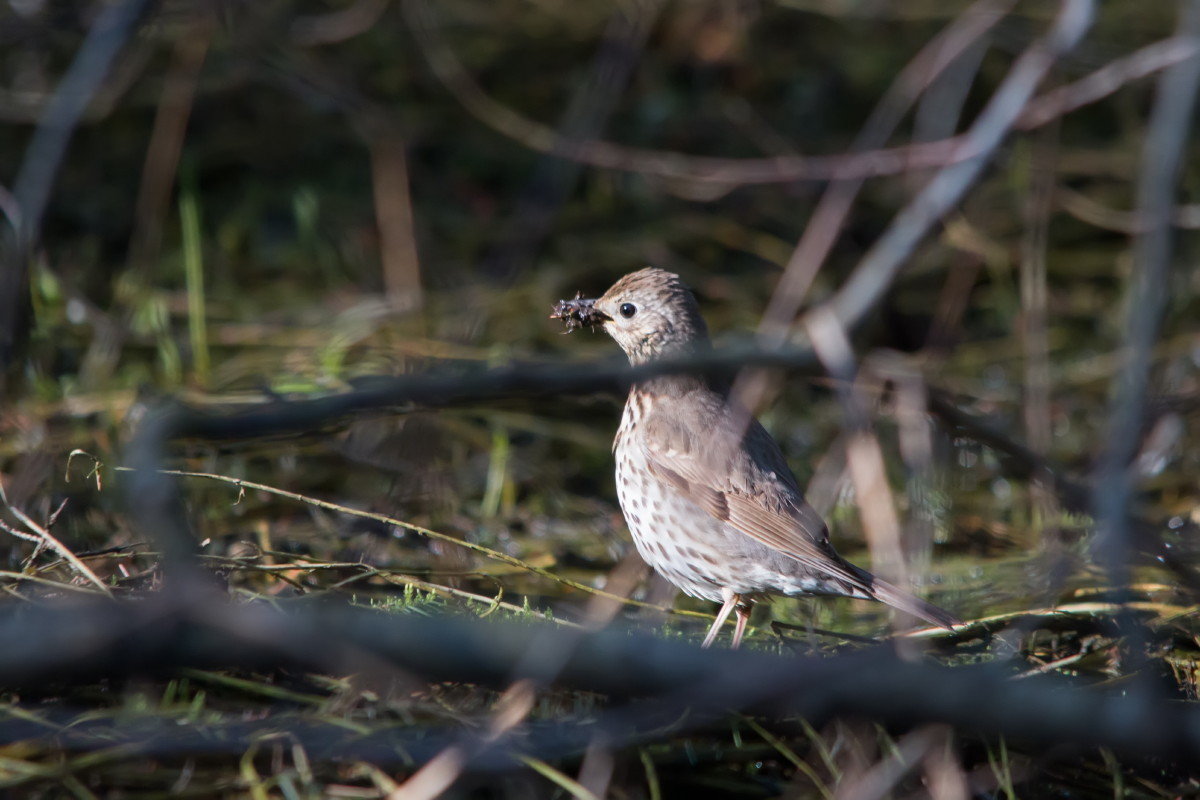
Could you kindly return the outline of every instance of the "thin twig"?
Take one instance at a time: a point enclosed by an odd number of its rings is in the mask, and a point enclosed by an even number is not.
[[[12,505],[9,501],[2,482],[0,482],[0,499],[13,515],[33,533],[39,541],[52,549],[65,559],[79,574],[94,585],[107,596],[112,597],[112,591],[95,573],[55,537],[50,532],[47,526],[40,525],[20,509]],[[16,531],[5,526],[9,532],[19,535]]]
[[[202,478],[230,484],[242,490],[250,489],[302,502],[322,509],[373,520],[407,530],[425,537],[467,549],[501,562],[548,579],[567,587],[615,602],[676,615],[712,619],[712,615],[683,609],[675,609],[616,595],[558,575],[549,570],[530,564],[515,557],[479,544],[458,538],[382,514],[358,509],[292,492],[265,484],[219,474],[178,470],[159,470],[159,474],[183,477]],[[116,467],[120,472],[135,472],[131,467]]]

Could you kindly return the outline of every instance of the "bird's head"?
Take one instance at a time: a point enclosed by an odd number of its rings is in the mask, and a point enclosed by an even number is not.
[[[693,294],[677,275],[657,268],[646,268],[624,276],[599,298],[593,300],[578,298],[559,302],[552,317],[564,319],[569,330],[585,325],[603,327],[626,353],[631,363],[637,365],[657,358],[685,355],[707,347],[709,342],[707,329]]]

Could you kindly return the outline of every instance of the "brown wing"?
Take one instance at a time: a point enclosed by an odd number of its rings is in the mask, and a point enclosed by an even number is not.
[[[836,577],[870,594],[870,583],[860,571],[843,561],[829,543],[827,528],[818,514],[805,502],[778,446],[757,422],[751,421],[743,444],[730,431],[725,406],[714,398],[700,398],[690,395],[668,409],[671,413],[653,412],[644,420],[641,440],[649,471],[709,514],[765,545],[791,557],[820,573]]]
[[[792,558],[820,574],[835,578],[871,597],[947,629],[960,622],[954,615],[883,581],[843,560],[831,546],[824,521],[805,501],[776,443],[757,422],[751,421],[743,441],[731,434],[727,408],[717,395],[694,392],[671,403],[670,414],[652,412],[644,422],[641,436],[646,462],[651,473],[711,515],[757,541]]]

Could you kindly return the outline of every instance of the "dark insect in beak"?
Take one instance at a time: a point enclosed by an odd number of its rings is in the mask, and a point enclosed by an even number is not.
[[[557,302],[552,311],[550,319],[563,319],[566,329],[565,334],[582,327],[594,327],[612,319],[609,316],[595,307],[596,299],[584,299],[582,292],[578,292],[574,299],[568,300],[561,300]]]

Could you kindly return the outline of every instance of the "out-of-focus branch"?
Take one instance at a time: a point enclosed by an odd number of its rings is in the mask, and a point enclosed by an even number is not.
[[[1064,469],[1036,453],[1007,434],[955,405],[943,392],[934,389],[929,395],[929,410],[958,435],[963,435],[990,448],[998,454],[1005,474],[1018,479],[1035,482],[1052,490],[1064,509],[1076,514],[1089,514],[1093,511],[1091,486],[1075,479]],[[1180,559],[1179,554],[1164,546],[1160,535],[1165,525],[1139,519],[1135,524],[1137,550],[1168,568],[1193,592],[1200,592],[1200,577]]]
[[[130,245],[130,263],[144,274],[148,272],[149,266],[159,255],[164,217],[166,216],[198,84],[212,38],[215,20],[202,14],[191,21],[186,34],[176,41],[171,67],[165,77],[143,166],[139,189],[134,209],[134,229]]]
[[[165,568],[186,580],[198,577],[194,562],[195,541],[182,514],[182,500],[173,481],[157,472],[166,462],[169,444],[179,439],[198,438],[208,440],[249,439],[324,429],[335,421],[358,415],[417,405],[444,407],[485,398],[520,397],[560,397],[602,391],[620,392],[636,381],[655,375],[683,371],[727,376],[747,364],[795,368],[813,364],[809,349],[789,348],[771,352],[760,350],[732,350],[688,359],[658,362],[636,368],[615,361],[603,366],[516,366],[465,373],[445,372],[376,379],[361,389],[322,398],[227,409],[225,414],[204,413],[178,404],[149,413],[127,448],[125,464],[135,470],[123,487],[137,525],[146,537],[161,542]]]
[[[856,140],[856,150],[865,150],[881,147],[890,138],[908,110],[926,88],[1001,19],[1011,4],[986,0],[972,6],[936,37],[902,70],[872,113]],[[784,340],[812,282],[833,245],[865,180],[864,176],[837,180],[825,190],[788,262],[759,325],[760,340],[767,346],[776,346]]]
[[[22,230],[18,233],[24,250],[36,236],[49,196],[68,143],[79,120],[107,74],[112,62],[128,38],[150,0],[124,0],[104,7],[96,18],[84,42],[45,110],[27,150],[15,182],[14,191],[21,213]]]
[[[1044,125],[1066,114],[1107,97],[1130,83],[1169,68],[1193,57],[1199,45],[1188,36],[1175,36],[1146,46],[1124,57],[1117,59],[1079,80],[1052,90],[1030,102],[1014,126],[1019,130],[1031,130]]]
[[[93,680],[106,676],[148,674],[187,666],[225,669],[322,668],[353,655],[377,659],[425,681],[507,686],[514,669],[537,643],[560,637],[571,640],[556,685],[600,693],[616,699],[655,698],[602,714],[586,737],[605,730],[613,741],[632,741],[652,723],[683,731],[736,709],[773,718],[795,714],[818,723],[833,716],[854,715],[900,724],[944,722],[966,729],[1042,743],[1110,747],[1122,753],[1184,758],[1200,757],[1200,713],[1184,705],[1144,701],[1117,690],[1082,689],[1053,676],[1033,676],[1018,682],[993,667],[946,667],[903,660],[887,647],[834,657],[783,657],[751,651],[702,650],[680,642],[614,631],[575,635],[534,625],[380,612],[341,606],[311,606],[286,614],[260,603],[205,609],[155,598],[139,602],[25,608],[0,620],[0,682],[12,688],[62,680]],[[543,740],[545,757],[562,756],[587,744],[561,725]]]
[[[170,442],[197,438],[212,441],[247,440],[326,430],[354,416],[421,407],[441,408],[486,400],[567,397],[606,392],[621,394],[634,382],[658,375],[684,372],[728,379],[747,365],[814,373],[818,363],[809,348],[789,347],[776,350],[742,349],[715,350],[700,356],[633,367],[621,361],[574,365],[517,365],[487,369],[479,363],[477,371],[452,370],[374,379],[351,392],[311,399],[231,406],[216,412],[172,404],[149,414],[129,445],[124,463],[136,471],[123,483],[144,535],[162,541],[169,561],[177,558],[189,563],[194,544],[184,522],[168,510],[180,500],[172,478],[156,473],[165,464]],[[955,406],[943,393],[930,390],[930,410],[968,436],[1002,453],[1007,473],[1019,479],[1036,480],[1054,488],[1069,511],[1088,513],[1090,490],[1007,435]],[[1170,553],[1151,547],[1149,538],[1143,545],[1147,552],[1183,574],[1189,573]]]
[[[440,35],[438,24],[426,0],[404,0],[403,7],[415,38],[435,75],[469,112],[490,127],[533,150],[585,163],[595,167],[642,173],[675,180],[734,185],[785,182],[807,179],[847,178],[898,173],[919,166],[938,166],[961,159],[956,139],[845,155],[823,156],[783,156],[749,159],[694,156],[675,152],[629,147],[601,140],[567,140],[557,130],[530,119],[488,95],[469,74]]]
[[[247,439],[322,429],[340,419],[360,414],[415,407],[447,407],[486,399],[567,397],[606,392],[617,394],[625,391],[634,383],[659,375],[685,373],[727,378],[746,364],[799,371],[814,370],[815,358],[810,348],[790,346],[773,350],[751,347],[719,349],[685,358],[667,359],[631,368],[624,359],[582,364],[519,364],[489,368],[484,362],[456,363],[456,367],[398,376],[383,376],[360,380],[354,390],[312,399],[228,406],[218,412],[193,410],[181,405],[161,409],[133,439],[133,447],[155,435],[164,441],[178,438]]]
[[[1055,199],[1059,207],[1078,220],[1100,228],[1130,235],[1135,235],[1144,231],[1148,225],[1143,221],[1139,221],[1138,213],[1111,208],[1096,201],[1084,194],[1063,186],[1057,186],[1055,190]],[[1170,215],[1172,224],[1178,228],[1192,230],[1200,229],[1200,205],[1194,204],[1175,206]]]
[[[758,326],[759,341],[766,347],[778,346],[786,340],[796,316],[812,283],[837,239],[866,177],[836,180],[825,189],[787,263]],[[1009,4],[984,0],[973,5],[935,38],[902,70],[871,114],[855,142],[856,150],[868,150],[885,144],[919,95],[1001,19]],[[771,375],[760,370],[748,370],[738,377],[732,395],[747,414],[759,411],[771,392]]]
[[[846,446],[847,462],[854,488],[855,499],[871,553],[873,567],[883,577],[903,587],[908,587],[908,575],[901,542],[900,523],[892,493],[888,484],[882,449],[871,425],[871,419],[862,388],[856,385],[859,370],[852,347],[841,324],[831,312],[818,310],[806,318],[807,330],[815,351],[823,366],[834,379],[843,416],[843,427],[848,436]]]
[[[1138,446],[1151,364],[1151,355],[1166,305],[1172,252],[1172,213],[1175,203],[1176,185],[1191,127],[1200,81],[1200,55],[1195,54],[1161,74],[1144,149],[1137,194],[1138,220],[1142,230],[1135,242],[1133,278],[1130,284],[1123,367],[1115,379],[1105,448],[1097,464],[1093,501],[1099,532],[1098,551],[1114,586],[1126,588],[1130,578],[1129,505],[1134,479],[1129,466]],[[1180,36],[1200,44],[1200,1],[1191,0],[1181,5]]]
[[[563,140],[557,130],[530,119],[487,94],[475,81],[442,38],[435,19],[425,0],[404,0],[403,9],[422,53],[437,78],[473,116],[493,129],[535,151],[575,160],[595,167],[641,173],[677,181],[737,185],[855,178],[898,174],[911,170],[951,165],[978,155],[963,137],[844,155],[818,156],[786,156],[747,159],[696,156],[678,152],[631,147],[600,140]],[[1028,104],[1014,128],[1026,131],[1105,97],[1125,85],[1187,58],[1190,50],[1176,38],[1152,45],[1115,61],[1080,80],[1060,88]]]
[[[1049,316],[1048,257],[1050,224],[1053,212],[1053,198],[1060,147],[1058,126],[1049,126],[1031,138],[1024,154],[1030,166],[1024,208],[1019,267],[1020,314],[1018,321],[1024,373],[1022,397],[1022,413],[1027,444],[1036,452],[1043,455],[1049,452],[1053,441],[1052,386],[1048,320]],[[1057,517],[1054,497],[1047,487],[1036,484],[1030,487],[1029,500],[1033,530],[1043,530],[1047,546],[1053,546],[1057,541],[1056,527],[1050,522]],[[1047,596],[1061,592],[1061,585],[1052,585],[1046,589]]]
[[[329,12],[300,17],[294,20],[288,28],[293,43],[302,47],[322,46],[342,42],[364,33],[372,28],[381,17],[389,4],[389,0],[356,0],[352,5]]]
[[[407,155],[401,131],[396,126],[382,123],[365,127],[374,129],[367,133],[367,148],[370,156],[375,215],[378,232],[384,292],[392,308],[407,311],[421,307],[424,295],[422,284]]]
[[[0,396],[4,392],[24,344],[29,317],[29,253],[39,234],[43,215],[69,141],[81,117],[102,83],[114,60],[150,0],[125,0],[102,7],[85,40],[44,111],[27,149],[13,186],[17,228],[0,232]]]
[[[890,226],[868,252],[830,304],[846,328],[854,327],[878,301],[928,232],[963,196],[979,177],[992,156],[1018,120],[1040,82],[1058,59],[1076,45],[1090,26],[1094,15],[1094,3],[1089,0],[1065,0],[1051,30],[1020,56],[1001,85],[964,137],[964,149],[973,154],[968,160],[943,168],[915,198],[896,217]]]
[[[197,88],[212,39],[215,22],[210,9],[202,8],[188,24],[187,32],[175,41],[172,63],[165,76],[145,157],[133,213],[133,231],[130,239],[128,261],[132,271],[142,282],[147,282],[160,252],[164,221],[171,207],[170,202]],[[130,333],[135,309],[129,307],[124,314],[108,314],[97,308],[77,291],[75,300],[89,309],[89,320],[94,330],[80,369],[81,384],[86,387],[95,387],[110,376],[119,361],[123,346]]]
[[[585,76],[577,83],[556,135],[560,142],[595,139],[602,135],[641,58],[647,41],[660,15],[663,5],[662,0],[645,0],[614,9],[605,29],[602,40]],[[576,184],[583,165],[576,161],[560,158],[558,153],[549,153],[538,161],[530,178],[517,198],[515,207],[506,223],[501,225],[499,238],[481,264],[482,272],[496,283],[511,282],[534,258],[543,241],[550,233],[559,211]]]

